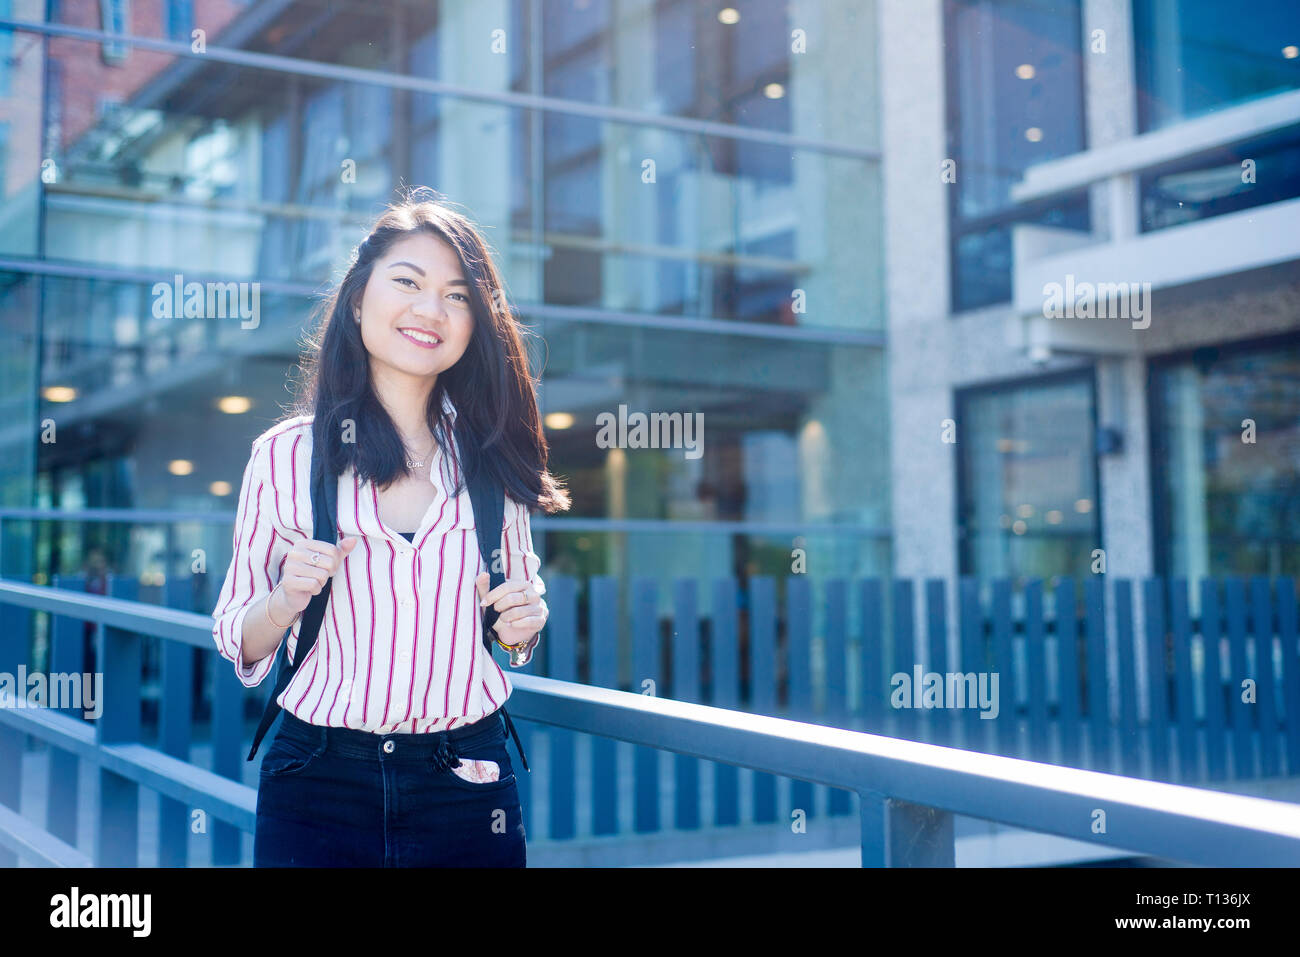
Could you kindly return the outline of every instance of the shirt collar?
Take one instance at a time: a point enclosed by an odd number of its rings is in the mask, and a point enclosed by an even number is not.
[[[457,411],[448,394],[444,392],[443,396],[442,407],[443,411],[449,416],[450,422],[454,425],[457,413]]]

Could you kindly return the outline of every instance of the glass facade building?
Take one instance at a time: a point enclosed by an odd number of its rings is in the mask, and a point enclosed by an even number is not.
[[[1300,7],[1282,0],[1252,4],[1249,13],[1212,0],[1139,0],[1118,4],[1055,0],[943,0],[946,88],[945,141],[956,172],[947,189],[952,337],[971,345],[1002,315],[1036,313],[1036,287],[1022,300],[1012,293],[1017,271],[1036,273],[1031,248],[1061,273],[1088,270],[1099,279],[1154,279],[1156,326],[1131,334],[1098,327],[1056,337],[1040,371],[1007,351],[984,350],[948,375],[958,432],[955,485],[956,572],[981,577],[1088,577],[1097,572],[1094,550],[1121,555],[1123,572],[1187,577],[1300,574],[1295,508],[1300,496],[1296,344],[1300,339],[1300,266],[1291,228],[1253,215],[1294,207],[1300,189]],[[1063,185],[1023,198],[1014,192],[1034,177],[1057,175]],[[1257,244],[1239,266],[1221,268],[1215,260],[1250,241]],[[1071,179],[1075,159],[1104,171]],[[1012,238],[1017,228],[1029,238],[1019,252]],[[1177,237],[1198,228],[1194,242]]]
[[[135,510],[119,522],[5,520],[0,572],[21,577],[67,571],[96,544],[119,572],[159,583],[184,572],[197,548],[220,568],[248,441],[281,414],[313,307],[372,218],[402,184],[432,185],[485,226],[530,339],[554,470],[570,481],[573,510],[534,521],[545,572],[668,579],[789,573],[792,549],[805,548],[810,578],[896,572],[899,531],[953,542],[952,572],[982,576],[1083,575],[1107,532],[1106,483],[1133,479],[1156,570],[1293,569],[1296,535],[1283,504],[1300,471],[1283,424],[1299,417],[1285,342],[1263,319],[1291,304],[1254,305],[1214,342],[1143,345],[1139,436],[1122,434],[1107,368],[1123,350],[1080,350],[1043,373],[970,348],[942,385],[965,441],[945,467],[956,507],[900,520],[890,485],[934,482],[936,473],[889,436],[901,410],[888,382],[898,354],[887,344],[889,275],[912,264],[885,258],[883,168],[891,155],[914,167],[907,142],[882,143],[882,112],[907,78],[882,74],[875,3],[540,2],[5,0],[0,5],[0,323],[7,453],[0,462],[6,508]],[[1114,227],[1087,188],[1020,200],[1015,189],[1037,168],[1096,150],[1097,115],[1110,116],[1088,5],[1080,0],[934,0],[944,93],[936,126],[956,177],[936,182],[948,217],[947,262],[945,333],[958,343],[1013,300],[1016,230],[1028,227],[1085,241]],[[1167,134],[1300,88],[1299,26],[1293,3],[1260,2],[1247,18],[1209,0],[1133,0],[1124,29],[1131,71],[1132,136]],[[1260,132],[1183,153],[1135,173],[1136,234],[1153,237],[1294,201],[1300,194],[1300,114]],[[596,417],[619,410],[702,413],[705,451],[600,448]],[[156,290],[180,280],[257,285],[257,319],[168,317]],[[1267,468],[1252,479],[1211,451],[1232,424],[1250,418],[1269,434]],[[1269,504],[1266,524],[1219,505],[1244,495]],[[1227,280],[1201,298],[1237,308]],[[1281,262],[1278,290],[1295,287],[1295,262]],[[1257,355],[1259,375],[1233,371]],[[893,227],[930,235],[923,220]]]
[[[569,512],[531,517],[553,616],[532,668],[549,677],[1158,780],[1173,758],[1182,784],[1253,780],[1255,735],[1262,777],[1299,766],[1295,732],[1293,589],[1300,572],[1300,13],[1288,0],[724,0],[0,0],[0,578],[94,590],[110,571],[133,600],[211,614],[252,440],[287,411],[318,305],[375,217],[408,186],[432,187],[483,227],[527,336],[553,469],[573,494]],[[679,830],[681,860],[725,850],[703,829],[762,824],[732,847],[770,851],[789,835],[788,809],[857,816],[850,790],[717,765],[696,757],[555,724],[524,744],[548,791],[535,822],[585,864]],[[259,714],[268,689],[222,689],[206,637],[193,673],[193,724],[210,724],[212,768],[229,777],[256,775],[218,728]],[[898,708],[891,677],[913,669],[1002,674],[998,725],[952,707]],[[166,725],[162,639],[133,644],[87,627],[85,647],[140,682],[143,733]],[[699,415],[697,448],[606,447],[602,419],[628,413]],[[1119,317],[1050,315],[1049,287],[1123,283],[1143,292],[1148,326]],[[33,670],[60,658],[50,623],[79,624],[48,607],[30,616]],[[1248,661],[1274,719],[1236,693]],[[835,841],[837,828],[810,828],[798,842]]]
[[[372,219],[404,183],[432,186],[480,222],[499,257],[511,301],[528,326],[554,471],[567,478],[575,499],[570,513],[534,520],[534,537],[548,572],[660,579],[787,572],[798,536],[816,576],[889,571],[887,439],[874,16],[872,4],[744,2],[727,14],[689,2],[291,2],[11,2],[0,27],[4,238],[0,258],[0,315],[5,337],[5,506],[139,510],[119,523],[6,521],[3,575],[75,572],[68,559],[101,545],[114,571],[161,584],[204,550],[209,571],[226,567],[232,514],[250,441],[282,413],[312,308]],[[688,458],[681,449],[600,449],[595,417],[628,410],[703,413],[703,455]],[[158,306],[177,281],[256,286],[257,316],[186,317]]]

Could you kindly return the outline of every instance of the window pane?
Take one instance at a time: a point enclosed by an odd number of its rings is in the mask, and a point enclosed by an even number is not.
[[[1096,471],[1092,379],[1088,377],[967,394],[960,398],[961,501],[960,508],[961,574],[984,578],[1009,577],[1019,582],[1028,577],[1089,576],[1093,549],[1098,546]]]
[[[1300,124],[1243,142],[1225,146],[1170,167],[1140,177],[1142,204],[1142,230],[1149,231],[1300,197]],[[1248,174],[1242,163],[1248,160],[1252,164]]]
[[[950,205],[953,310],[960,311],[1009,300],[1011,281],[1010,231],[1015,222],[1036,222],[1088,229],[1087,199],[1070,200],[1045,208],[1042,203],[1019,208],[1010,198],[1010,190],[1030,165],[1080,151],[1085,146],[1082,83],[1080,4],[1076,0],[948,0],[945,6],[949,63],[947,75],[949,158],[956,160]]]
[[[1153,467],[1163,533],[1157,535],[1159,565],[1170,575],[1190,577],[1256,574],[1292,576],[1300,574],[1300,345],[1294,341],[1238,351],[1206,349],[1191,358],[1162,365],[1153,374],[1152,399],[1160,426],[1153,438]]]
[[[1300,87],[1300,59],[1295,46],[1300,43],[1300,5],[1293,0],[1254,0],[1245,6],[1216,0],[1133,0],[1139,124],[1143,133],[1249,99]]]

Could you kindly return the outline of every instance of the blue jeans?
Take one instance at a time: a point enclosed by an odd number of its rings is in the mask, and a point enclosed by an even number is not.
[[[505,724],[499,709],[474,723],[447,732],[382,734],[309,724],[287,712],[260,768],[254,846],[254,867],[310,866],[323,867],[526,867],[526,840],[515,774],[507,749]],[[492,782],[465,781],[446,766],[447,748],[463,759],[485,759],[499,763],[500,780]]]

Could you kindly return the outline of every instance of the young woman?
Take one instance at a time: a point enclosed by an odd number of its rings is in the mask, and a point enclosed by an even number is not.
[[[490,603],[498,610],[497,644],[524,648],[518,666],[530,659],[548,615],[530,533],[529,508],[553,512],[569,507],[568,494],[547,469],[548,452],[518,324],[506,305],[498,272],[478,229],[450,206],[412,195],[380,216],[324,310],[325,320],[305,362],[306,377],[295,412],[255,439],[240,494],[232,560],[214,614],[214,640],[245,686],[258,686],[268,675],[286,629],[292,657],[304,609],[330,578],[333,582],[318,637],[278,701],[286,713],[260,768],[253,866],[525,866],[525,833],[501,707],[511,692],[511,682],[482,644],[482,610]],[[464,476],[481,467],[495,471],[507,493],[500,557],[506,583],[491,591]],[[313,447],[324,453],[328,475],[338,475],[338,544],[314,540],[309,474]]]

